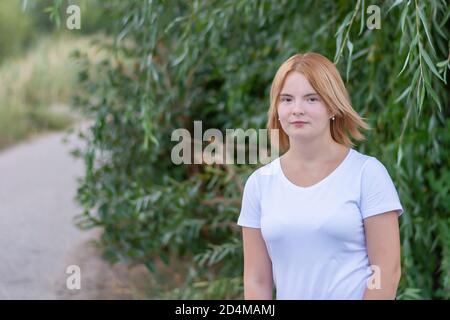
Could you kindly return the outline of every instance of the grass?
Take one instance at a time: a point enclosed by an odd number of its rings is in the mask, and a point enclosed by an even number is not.
[[[70,99],[77,89],[77,77],[79,68],[73,59],[68,56],[76,48],[88,52],[90,38],[71,38],[67,36],[59,37],[55,36],[41,39],[36,47],[30,50],[24,57],[6,60],[0,66],[0,150],[28,138],[33,135],[44,131],[61,130],[67,127],[81,117],[69,108]]]

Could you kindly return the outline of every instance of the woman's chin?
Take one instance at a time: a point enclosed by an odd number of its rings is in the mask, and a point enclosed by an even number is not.
[[[288,135],[291,136],[291,135],[294,136],[303,137],[310,134],[309,132],[310,131],[305,128],[290,128],[288,132]]]

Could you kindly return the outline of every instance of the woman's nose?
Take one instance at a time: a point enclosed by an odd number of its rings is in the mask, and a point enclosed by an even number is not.
[[[301,104],[303,103],[299,102],[296,102],[292,111],[293,114],[295,115],[300,114],[304,114],[303,106]]]

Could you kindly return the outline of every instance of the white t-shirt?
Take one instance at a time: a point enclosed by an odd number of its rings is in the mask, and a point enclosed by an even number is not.
[[[399,217],[403,211],[396,189],[384,165],[376,158],[362,154],[351,148],[346,157],[333,172],[317,183],[309,187],[300,187],[289,181],[281,169],[279,157],[254,171],[246,181],[244,189],[241,209],[237,224],[244,227],[260,228],[272,263],[273,278],[276,291],[276,299],[362,299],[367,285],[367,280],[374,271],[370,266],[366,246],[363,219],[396,209]]]

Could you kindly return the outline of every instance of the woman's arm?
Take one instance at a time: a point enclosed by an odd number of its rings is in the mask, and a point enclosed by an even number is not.
[[[243,240],[244,260],[244,299],[265,300],[271,300],[272,298],[273,283],[272,272],[272,264],[263,238],[261,233],[261,229],[258,228],[242,227]]]
[[[397,211],[392,211],[385,213],[376,215],[364,219],[364,225],[366,237],[366,241],[370,265],[373,266],[374,273],[371,277],[370,285],[366,288],[364,299],[381,299],[386,300],[391,299],[395,299],[398,285],[401,274],[400,241],[398,218]]]

